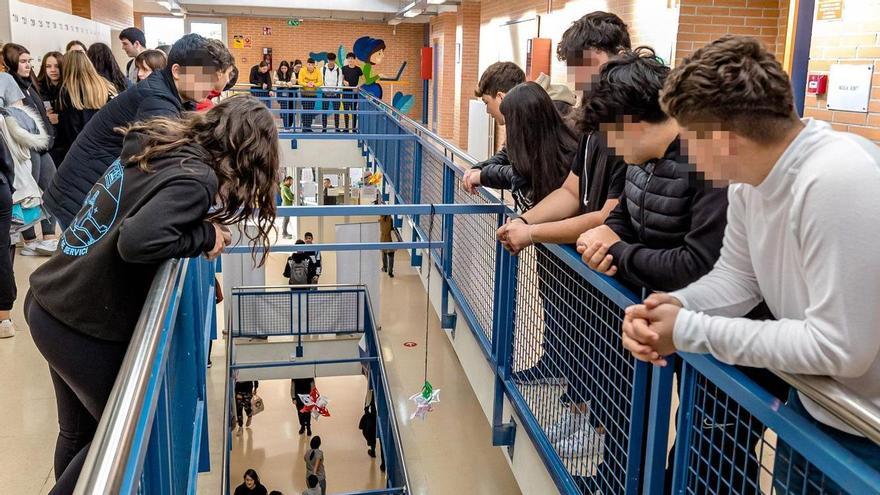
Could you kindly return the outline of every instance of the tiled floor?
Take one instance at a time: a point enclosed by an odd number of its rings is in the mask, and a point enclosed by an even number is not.
[[[420,388],[423,378],[425,293],[404,252],[397,253],[396,279],[383,278],[381,305],[383,329],[380,335],[400,427],[414,494],[516,495],[520,493],[501,449],[491,447],[490,426],[482,412],[452,348],[441,333],[436,316],[431,314],[429,376],[435,387],[442,389],[441,404],[425,421],[410,421],[411,403],[406,399]],[[0,492],[21,495],[43,495],[53,485],[52,456],[57,428],[53,391],[45,363],[29,336],[21,311],[29,275],[43,259],[18,257],[15,266],[20,295],[13,314],[20,333],[14,338],[0,341],[0,393],[4,406],[0,410]],[[252,427],[234,440],[231,456],[233,487],[240,482],[240,472],[246,467],[255,467],[271,489],[279,489],[287,495],[300,493],[303,488],[303,456],[305,443],[299,435],[286,381],[261,382],[261,393],[268,407],[264,413],[255,417]],[[332,417],[322,421],[313,428],[325,441],[329,493],[380,486],[383,482],[376,461],[366,456],[366,445],[356,425],[362,412],[365,383],[360,377],[321,378],[317,384],[331,400]],[[199,494],[216,495],[220,493],[222,393],[224,385],[224,347],[219,340],[214,347],[214,366],[208,373],[212,472],[200,475]],[[281,283],[280,272],[286,255],[272,255],[267,268],[267,283]],[[408,340],[417,343],[416,347],[403,347]],[[335,267],[325,269],[329,279]],[[325,264],[334,257],[325,255]],[[325,224],[323,231],[333,231]]]

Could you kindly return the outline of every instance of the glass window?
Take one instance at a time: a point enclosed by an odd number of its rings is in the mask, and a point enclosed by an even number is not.
[[[190,25],[190,33],[198,34],[206,38],[223,41],[223,24],[218,22],[209,22],[193,21]]]
[[[148,16],[144,18],[144,30],[147,43],[147,47],[152,48],[162,45],[170,45],[182,37],[185,31],[184,26],[184,19],[175,17],[150,17]]]

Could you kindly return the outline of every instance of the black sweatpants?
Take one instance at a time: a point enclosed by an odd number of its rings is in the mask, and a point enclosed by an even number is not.
[[[35,301],[29,292],[25,302],[25,312],[34,343],[47,361],[55,390],[59,428],[54,459],[56,483],[50,494],[55,495],[66,495],[73,492],[98,423],[108,399],[128,346],[128,342],[114,342],[96,339],[81,333],[53,317]]]
[[[10,232],[12,216],[12,193],[9,184],[0,182],[0,311],[11,311],[17,296],[17,289],[14,276],[13,265],[15,250],[11,245]]]

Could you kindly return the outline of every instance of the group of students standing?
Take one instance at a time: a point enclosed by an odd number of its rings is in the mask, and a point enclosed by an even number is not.
[[[650,296],[641,304],[626,309],[621,342],[636,358],[680,370],[680,361],[671,356],[676,350],[707,353],[733,365],[876,468],[880,468],[880,448],[790,388],[767,369],[831,376],[874,403],[880,404],[880,338],[873,327],[880,313],[874,301],[880,294],[880,265],[871,254],[879,236],[859,223],[840,197],[867,215],[880,213],[880,148],[859,136],[835,131],[826,123],[797,117],[790,80],[775,57],[755,38],[727,35],[697,50],[672,70],[648,47],[632,48],[626,24],[614,14],[594,11],[573,23],[559,42],[557,55],[579,79],[572,82],[584,94],[579,106],[568,114],[536,83],[528,82],[515,64],[502,62],[491,65],[480,79],[477,94],[506,132],[506,147],[465,174],[464,185],[469,191],[480,185],[511,190],[519,215],[497,230],[498,241],[513,254],[538,243],[574,243],[587,266]],[[602,394],[601,371],[593,368],[585,319],[545,300],[552,295],[549,253],[537,245],[538,291],[545,309],[541,357],[531,368],[515,371],[514,379],[523,386],[555,379],[567,385],[561,400],[569,406],[561,418],[545,430],[558,452],[567,458],[589,455],[603,426],[615,423],[606,411],[590,411],[590,399]],[[733,476],[720,486],[760,486],[761,463],[754,451],[765,425],[739,408],[736,416],[726,408],[706,413],[702,421],[724,431],[712,435],[706,452],[728,459],[747,457],[744,464],[707,472],[709,487],[721,476]],[[803,458],[776,455],[776,476],[790,483],[815,483],[819,472],[789,479],[791,473],[806,473]],[[590,491],[616,477],[607,461],[591,476],[577,479]],[[606,456],[622,458],[621,446],[606,441]],[[788,447],[779,439],[777,454]]]
[[[305,66],[299,58],[291,62],[284,60],[280,62],[273,78],[269,62],[264,60],[252,67],[249,81],[253,88],[252,92],[258,97],[277,96],[282,110],[282,121],[285,128],[296,127],[296,103],[300,102],[303,110],[314,110],[320,91],[320,100],[326,112],[321,114],[321,127],[323,132],[327,132],[328,116],[332,112],[335,128],[338,132],[353,132],[357,127],[357,114],[351,114],[358,109],[354,89],[359,86],[363,76],[363,72],[354,53],[347,53],[345,65],[340,67],[335,53],[326,53],[327,61],[320,67],[312,57],[307,59]],[[303,132],[313,132],[314,113],[302,112],[301,127]],[[340,127],[340,107],[343,111],[344,127]]]

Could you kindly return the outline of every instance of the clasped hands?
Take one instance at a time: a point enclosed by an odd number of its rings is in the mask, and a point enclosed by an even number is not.
[[[600,225],[581,234],[578,239],[576,248],[579,254],[581,254],[583,262],[588,265],[591,269],[609,276],[615,275],[618,269],[614,262],[613,256],[609,252],[611,246],[620,241],[619,237],[611,228],[606,225]]]
[[[666,293],[653,293],[641,304],[626,307],[622,330],[622,342],[625,348],[631,352],[636,359],[664,367],[667,363],[665,357],[676,351],[673,339],[675,322],[682,305],[678,299]]]

